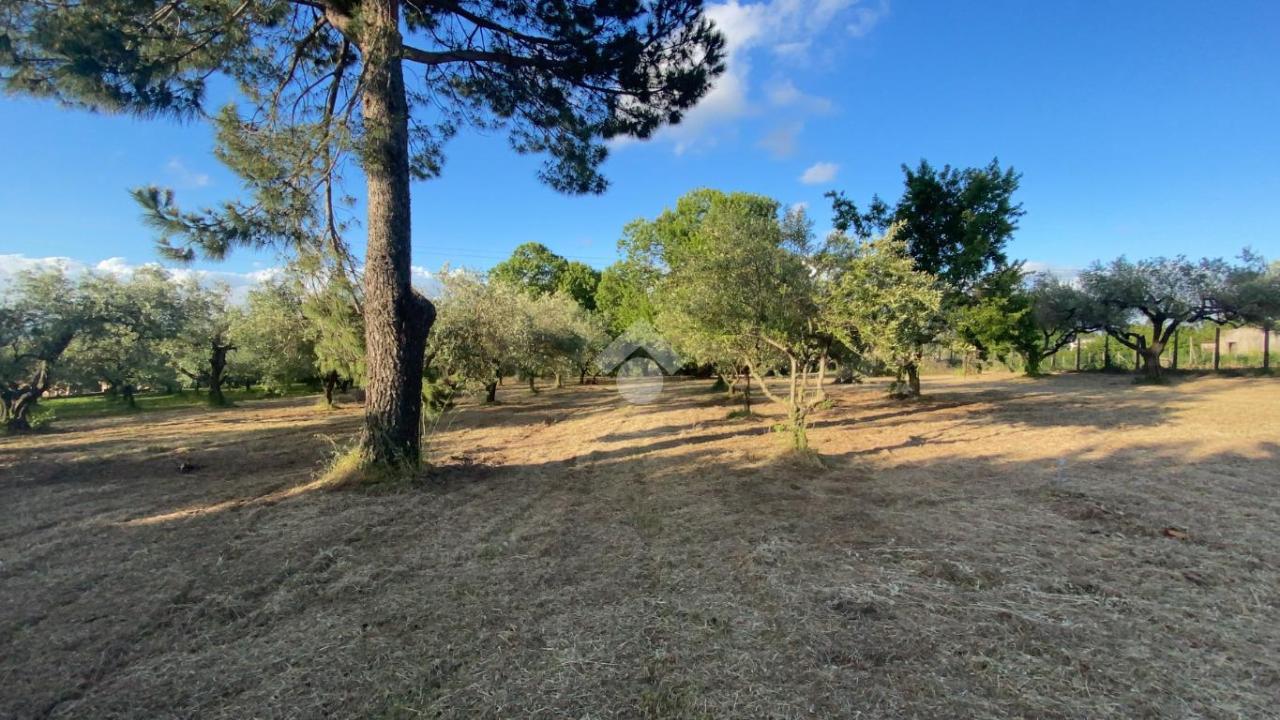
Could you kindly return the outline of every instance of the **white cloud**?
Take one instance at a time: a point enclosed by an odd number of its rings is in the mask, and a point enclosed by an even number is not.
[[[784,78],[777,78],[765,89],[769,101],[773,106],[782,108],[793,107],[801,109],[814,114],[825,114],[832,110],[833,104],[830,99],[814,95],[807,94],[799,90],[791,80]]]
[[[421,266],[411,266],[411,282],[414,287],[429,298],[436,298],[440,296],[442,288],[438,273]],[[447,269],[440,271],[447,273],[452,271]]]
[[[679,125],[662,128],[655,137],[672,143],[677,154],[682,154],[696,145],[713,145],[725,124],[760,110],[751,90],[752,56],[759,50],[770,50],[774,56],[796,64],[804,64],[811,48],[823,33],[843,25],[848,34],[858,38],[864,35],[888,12],[885,0],[874,7],[863,4],[872,0],[766,0],[762,2],[725,1],[707,5],[705,13],[725,37],[726,69],[703,99],[687,113]],[[828,99],[802,94],[788,78],[777,78],[766,92],[766,99],[776,107],[788,107],[799,112],[829,112],[832,104]],[[610,144],[616,149],[633,143],[619,138]]]
[[[839,168],[838,164],[827,162],[819,162],[812,165],[803,172],[799,179],[803,184],[819,184],[831,182],[835,179]]]
[[[1081,272],[1081,268],[1073,266],[1063,265],[1041,261],[1030,260],[1023,263],[1023,269],[1025,273],[1032,274],[1047,273],[1065,282],[1074,283]]]
[[[112,257],[93,263],[85,262],[65,257],[29,257],[18,254],[0,255],[0,290],[7,286],[17,274],[29,270],[61,268],[65,272],[73,275],[89,272],[127,277],[140,267],[157,266],[158,263],[132,264],[122,257]],[[166,269],[170,276],[179,281],[195,277],[201,284],[210,285],[221,284],[229,287],[233,301],[242,301],[251,287],[279,276],[284,270],[278,267],[269,267],[246,272],[238,272],[177,267]]]
[[[59,257],[55,256],[39,258],[30,258],[20,254],[0,254],[0,284],[24,271],[61,268],[66,272],[76,272],[85,269],[84,264],[69,257]]]
[[[166,165],[166,170],[173,179],[175,183],[184,188],[199,188],[208,186],[211,182],[211,177],[207,174],[193,171],[187,168],[179,158],[173,156]]]
[[[792,212],[807,212],[810,206],[808,202],[804,201],[800,201],[793,203],[789,206],[788,210]]]
[[[122,257],[111,257],[96,264],[93,269],[98,272],[119,276],[124,276],[131,275],[135,267],[131,265]]]
[[[782,159],[793,155],[795,151],[798,137],[804,126],[803,121],[797,121],[779,127],[767,134],[758,142],[759,146],[767,150],[776,158]]]
[[[846,26],[846,32],[857,39],[866,36],[889,12],[889,7],[886,0],[881,0],[875,8],[864,6],[855,7],[852,12],[853,18]]]

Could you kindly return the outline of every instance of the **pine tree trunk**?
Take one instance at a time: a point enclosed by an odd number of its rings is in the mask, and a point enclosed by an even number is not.
[[[412,289],[410,277],[411,243],[408,129],[408,111],[401,61],[401,38],[399,30],[399,0],[368,0],[361,4],[360,47],[363,56],[362,113],[365,134],[362,150],[362,162],[367,181],[367,245],[365,259],[366,390],[365,421],[360,443],[364,464],[379,467],[416,467],[420,458],[420,434],[422,375],[427,334],[434,319],[434,307]]]

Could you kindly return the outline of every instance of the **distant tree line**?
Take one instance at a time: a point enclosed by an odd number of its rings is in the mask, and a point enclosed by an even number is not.
[[[834,231],[819,241],[805,212],[760,195],[704,189],[689,192],[659,216],[628,223],[618,244],[623,258],[601,272],[529,242],[486,273],[446,269],[433,302],[434,322],[420,367],[423,402],[430,412],[444,409],[462,392],[493,403],[504,380],[514,378],[536,393],[539,379],[585,381],[603,371],[596,359],[613,337],[641,325],[672,343],[691,371],[711,376],[750,413],[753,391],[787,408],[785,427],[795,448],[806,449],[808,417],[826,401],[825,381],[849,382],[871,373],[891,375],[891,393],[904,399],[920,395],[924,358],[943,350],[1023,367],[1030,376],[1042,373],[1046,361],[1093,332],[1130,351],[1148,379],[1160,378],[1162,354],[1182,327],[1251,323],[1271,331],[1280,315],[1280,267],[1246,251],[1235,261],[1178,257],[1096,262],[1072,280],[1028,272],[1005,252],[1023,211],[1014,198],[1020,175],[994,161],[978,168],[905,167],[902,195],[892,204],[874,196],[864,210],[843,194],[831,192]],[[286,273],[251,289],[243,303],[230,303],[227,289],[177,279],[156,267],[145,267],[126,277],[46,271],[21,275],[0,304],[0,375],[4,420],[11,429],[26,428],[33,404],[50,388],[102,391],[130,406],[138,389],[197,388],[222,405],[226,384],[260,385],[270,393],[302,381],[317,384],[331,405],[338,389],[367,382],[365,308],[359,267],[339,253],[302,254]]]

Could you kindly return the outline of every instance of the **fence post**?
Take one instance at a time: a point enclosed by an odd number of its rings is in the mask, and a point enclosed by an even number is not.
[[[1213,369],[1216,371],[1220,369],[1220,344],[1221,326],[1215,326],[1214,346],[1213,365]]]

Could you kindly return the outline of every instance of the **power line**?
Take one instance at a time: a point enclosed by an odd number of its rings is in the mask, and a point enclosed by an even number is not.
[[[509,258],[510,254],[490,253],[477,253],[470,249],[435,246],[421,250],[427,254],[466,257],[481,259],[503,260]],[[590,256],[555,253],[561,257],[572,260],[610,262],[617,259],[616,256]]]

